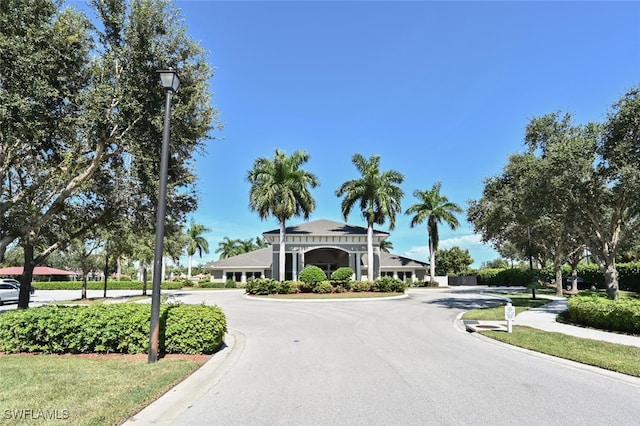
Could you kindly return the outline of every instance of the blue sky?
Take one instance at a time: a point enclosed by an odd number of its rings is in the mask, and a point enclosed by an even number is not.
[[[480,198],[484,178],[499,174],[509,154],[522,150],[524,129],[530,118],[559,110],[572,113],[576,122],[603,121],[610,105],[640,81],[640,2],[497,2],[259,1],[178,1],[190,35],[210,51],[210,62],[217,72],[210,85],[225,129],[211,133],[217,139],[207,142],[207,154],[196,160],[201,202],[192,219],[213,229],[206,236],[212,250],[199,261],[217,260],[218,243],[224,238],[253,238],[278,227],[276,219],[262,220],[248,208],[249,185],[244,178],[257,157],[272,157],[275,149],[308,151],[311,160],[304,167],[318,176],[321,185],[312,192],[318,206],[310,218],[342,221],[336,190],[344,181],[360,177],[350,160],[356,151],[366,157],[379,153],[383,170],[394,169],[405,175],[403,211],[417,201],[412,195],[415,189],[430,189],[434,182],[442,181],[441,192],[466,209],[468,200]],[[500,256],[481,242],[462,213],[458,230],[440,227],[440,248],[460,247],[469,250],[476,266]],[[400,213],[390,237],[395,253],[423,260],[428,260],[426,224],[410,229],[410,217]],[[347,220],[351,225],[367,226],[359,211],[353,211]],[[304,219],[293,217],[290,226]]]

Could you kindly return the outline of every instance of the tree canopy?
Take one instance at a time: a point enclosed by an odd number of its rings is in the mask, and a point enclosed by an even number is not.
[[[441,182],[436,182],[430,190],[415,190],[413,194],[419,201],[408,208],[404,214],[413,215],[410,226],[413,227],[426,221],[429,241],[430,261],[430,280],[435,282],[436,257],[436,253],[438,249],[439,238],[438,225],[444,222],[453,230],[459,226],[459,222],[454,213],[462,213],[463,211],[461,207],[454,203],[450,202],[448,198],[440,193],[441,186]]]
[[[617,299],[618,280],[615,262],[618,253],[632,245],[640,229],[640,199],[637,195],[640,191],[640,89],[633,88],[612,106],[604,123],[574,124],[570,114],[553,113],[531,119],[525,134],[525,151],[511,156],[501,174],[486,180],[482,199],[470,202],[468,219],[483,239],[499,247],[509,242],[523,250],[527,243],[540,260],[547,258],[553,262],[556,272],[556,283],[561,294],[561,265],[586,248],[590,251],[604,275],[610,297]]]
[[[263,220],[273,215],[278,221],[280,226],[279,255],[278,275],[280,281],[285,281],[285,237],[286,221],[294,216],[303,216],[306,220],[315,209],[315,200],[312,195],[310,189],[319,185],[319,181],[313,173],[306,171],[301,167],[310,160],[309,154],[301,150],[296,151],[288,157],[283,150],[276,149],[273,159],[262,157],[255,160],[252,169],[247,172],[247,180],[251,184],[249,196],[249,206],[252,211],[256,211]]]
[[[95,26],[84,13],[53,0],[2,2],[0,17],[0,95],[3,101],[0,113],[0,257],[14,240],[24,249],[25,282],[30,281],[33,267],[43,262],[49,255],[95,227],[113,227],[115,218],[127,217],[129,227],[153,233],[162,130],[164,95],[156,71],[170,66],[180,71],[181,87],[174,99],[167,208],[167,221],[178,224],[184,222],[185,215],[197,207],[193,155],[202,150],[211,130],[218,127],[217,112],[210,104],[209,80],[213,74],[203,49],[187,35],[178,11],[167,0],[93,0],[90,5],[97,16]],[[23,291],[20,298],[19,307],[28,307],[28,293]]]
[[[346,221],[353,207],[357,204],[363,216],[367,222],[367,241],[368,281],[374,281],[373,239],[373,224],[383,225],[388,219],[390,230],[395,228],[396,214],[401,211],[401,203],[404,193],[399,185],[404,181],[404,175],[394,170],[380,171],[380,155],[373,155],[368,159],[357,153],[352,156],[352,162],[362,177],[344,182],[335,193],[339,197],[344,197],[341,203],[341,211],[345,221]]]

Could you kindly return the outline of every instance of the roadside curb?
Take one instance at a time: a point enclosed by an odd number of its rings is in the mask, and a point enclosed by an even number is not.
[[[225,338],[224,347],[213,355],[211,359],[185,379],[172,388],[156,400],[128,419],[123,425],[171,425],[180,414],[187,410],[219,382],[230,370],[235,364],[244,350],[245,344],[245,336],[237,330],[229,330]]]

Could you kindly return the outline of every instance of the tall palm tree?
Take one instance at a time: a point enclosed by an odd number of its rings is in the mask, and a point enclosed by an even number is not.
[[[225,236],[222,241],[218,243],[218,249],[216,249],[215,253],[219,253],[219,259],[224,259],[235,256],[235,255],[240,254],[238,250],[238,239],[231,240],[228,236]]]
[[[390,253],[391,250],[393,250],[393,244],[392,242],[388,240],[385,240],[380,242],[380,247],[381,251],[388,253]]]
[[[399,186],[404,180],[404,175],[394,170],[380,172],[380,155],[373,155],[367,160],[362,155],[355,153],[352,158],[352,162],[363,177],[344,182],[336,192],[337,197],[345,196],[340,206],[345,222],[354,205],[358,203],[363,216],[367,222],[367,260],[368,264],[367,273],[368,280],[373,281],[374,277],[373,264],[373,224],[381,225],[389,218],[389,229],[394,229],[396,213],[401,211],[401,200],[404,194]]]
[[[285,281],[285,237],[286,221],[293,216],[303,216],[306,221],[310,214],[316,208],[315,200],[311,194],[309,187],[314,188],[320,184],[315,175],[301,168],[310,158],[306,152],[298,150],[288,157],[284,151],[276,149],[273,159],[261,157],[255,160],[252,169],[248,171],[247,180],[251,185],[249,197],[251,210],[258,212],[261,219],[265,221],[271,214],[278,219],[280,228],[279,253],[279,265],[278,272],[280,281]]]
[[[187,230],[187,243],[188,265],[188,279],[191,279],[192,259],[194,254],[198,253],[199,257],[202,258],[202,252],[209,253],[209,245],[207,240],[201,235],[212,230],[201,224],[197,224],[192,221],[189,228]]]
[[[450,202],[446,196],[440,194],[441,183],[436,181],[431,190],[422,191],[420,190],[415,190],[413,195],[421,201],[408,208],[405,214],[414,214],[410,224],[411,228],[427,220],[427,228],[429,239],[430,265],[430,280],[435,281],[435,253],[438,248],[439,237],[438,232],[438,224],[444,222],[453,230],[459,226],[459,222],[453,213],[462,213],[463,209],[455,203]]]

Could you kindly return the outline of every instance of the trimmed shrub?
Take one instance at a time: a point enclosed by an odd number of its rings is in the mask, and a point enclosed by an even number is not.
[[[341,267],[334,271],[331,275],[331,280],[336,284],[343,285],[351,281],[353,276],[354,272],[351,267]]]
[[[308,265],[301,271],[299,276],[299,280],[306,284],[314,284],[314,285],[327,279],[326,275],[324,271],[318,267],[314,265]]]
[[[172,305],[166,311],[166,325],[164,331],[164,352],[169,353],[200,354],[210,354],[215,352],[222,344],[227,328],[226,318],[223,312],[216,306],[203,305]]]
[[[371,291],[371,282],[367,281],[354,281],[350,283],[349,287],[351,291],[358,292],[366,292]]]
[[[433,281],[428,280],[424,281],[417,281],[413,283],[413,286],[420,287],[438,287],[439,285],[439,283],[435,280]]]
[[[389,276],[385,276],[376,280],[371,288],[373,291],[382,292],[403,292],[407,289],[405,283],[398,279]]]
[[[567,314],[570,321],[587,326],[602,329],[636,334],[640,334],[640,300],[634,299],[622,299],[615,301],[609,299],[602,295],[593,294],[588,296],[574,296],[568,299],[568,310]]]
[[[285,281],[283,282],[277,282],[276,288],[276,292],[279,294],[293,294],[297,293],[298,289],[298,285],[296,282],[290,281]]]
[[[0,351],[8,353],[30,352],[43,353],[144,353],[148,351],[149,330],[151,306],[147,304],[130,304],[124,303],[69,307],[63,306],[47,306],[22,310],[9,311],[0,316]],[[211,353],[221,344],[226,328],[226,319],[220,308],[203,306],[169,304],[161,306],[160,319],[160,335],[159,348],[162,353]],[[184,316],[188,322],[195,322],[195,317],[204,317],[204,321],[189,327],[184,324]],[[185,344],[175,343],[185,339]]]
[[[237,288],[237,284],[235,280],[227,280],[224,284],[224,288],[228,288],[233,289]]]
[[[332,293],[333,291],[333,287],[330,282],[325,280],[318,283],[313,287],[313,292],[323,294],[328,293]]]
[[[500,286],[528,286],[531,282],[532,278],[531,273],[528,269],[514,268],[510,268],[506,269],[485,269],[478,271],[477,279],[479,285]]]
[[[245,287],[246,293],[253,295],[265,295],[276,294],[278,289],[279,282],[272,279],[266,278],[251,278],[247,283]]]
[[[226,283],[222,282],[202,282],[198,284],[198,287],[203,288],[216,288],[220,289],[222,288],[226,288]]]

